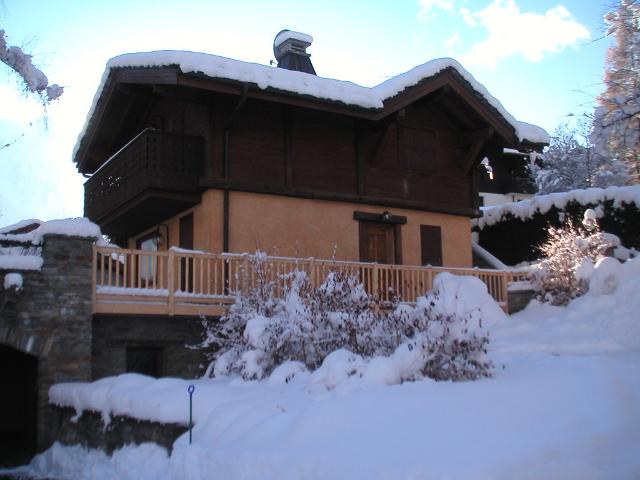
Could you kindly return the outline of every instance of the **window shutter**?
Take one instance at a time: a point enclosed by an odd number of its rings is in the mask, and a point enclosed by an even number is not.
[[[422,265],[442,266],[442,253],[441,226],[421,225],[421,247]]]

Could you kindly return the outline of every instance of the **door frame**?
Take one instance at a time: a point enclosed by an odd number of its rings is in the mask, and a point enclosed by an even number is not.
[[[359,221],[359,257],[361,262],[364,256],[364,241],[367,234],[365,229],[367,223],[373,223],[393,225],[394,249],[394,264],[398,265],[402,265],[402,245],[401,226],[407,223],[407,216],[392,215],[390,212],[386,211],[380,214],[367,212],[355,211],[353,216],[354,220]]]

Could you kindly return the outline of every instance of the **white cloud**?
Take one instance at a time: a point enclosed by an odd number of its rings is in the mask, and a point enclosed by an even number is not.
[[[473,14],[470,10],[470,9],[463,7],[459,7],[459,12],[466,24],[474,28],[477,24],[477,22],[473,15]]]
[[[452,36],[445,40],[444,45],[448,52],[452,52],[451,51],[455,45],[456,46],[460,41],[460,36],[459,31],[456,30]]]
[[[427,21],[431,18],[437,15],[432,11],[438,9],[449,11],[453,10],[454,6],[454,0],[419,0],[420,9],[417,15],[417,18],[422,21]]]
[[[536,62],[542,60],[548,53],[558,53],[581,40],[586,40],[591,37],[587,28],[575,20],[569,11],[562,4],[550,9],[543,14],[521,12],[515,0],[494,0],[491,4],[482,10],[475,12],[467,12],[466,17],[474,19],[489,32],[486,38],[472,45],[469,51],[460,57],[462,64],[494,67],[499,60],[521,54],[526,60]]]

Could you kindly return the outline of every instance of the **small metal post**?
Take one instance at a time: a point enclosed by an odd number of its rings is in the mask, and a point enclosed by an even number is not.
[[[192,399],[193,401],[193,394],[195,390],[195,386],[193,385],[189,385],[188,389],[189,397],[189,443],[191,446],[192,442],[192,428],[193,424],[192,420],[193,404]]]

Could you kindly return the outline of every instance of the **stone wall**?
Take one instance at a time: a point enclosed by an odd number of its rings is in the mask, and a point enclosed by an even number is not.
[[[93,379],[120,374],[126,371],[127,347],[152,347],[161,351],[160,376],[200,377],[206,369],[207,361],[202,350],[191,349],[187,347],[202,342],[202,329],[199,317],[180,317],[132,315],[95,315],[93,319],[92,375]]]
[[[91,352],[92,336],[91,317],[92,313],[91,298],[92,238],[81,238],[58,235],[45,235],[42,246],[43,264],[41,270],[20,272],[24,278],[21,291],[3,290],[0,302],[0,343],[38,357],[38,371],[37,392],[38,414],[37,437],[39,450],[47,447],[53,442],[50,408],[48,404],[48,391],[50,386],[56,383],[72,381],[86,381],[91,379]],[[5,271],[0,271],[0,279],[4,278]]]
[[[516,289],[508,291],[508,313],[511,314],[518,312],[524,309],[534,297],[535,293],[533,289]]]
[[[85,411],[76,422],[70,419],[75,416],[75,411],[70,408],[55,407],[53,415],[56,421],[55,430],[57,441],[65,445],[82,445],[89,448],[100,448],[110,454],[115,450],[129,444],[139,444],[147,442],[154,442],[164,447],[171,453],[173,443],[178,437],[188,430],[188,426],[177,424],[169,424],[139,420],[120,416],[113,417],[108,425],[104,423],[100,413]]]

